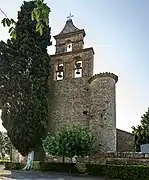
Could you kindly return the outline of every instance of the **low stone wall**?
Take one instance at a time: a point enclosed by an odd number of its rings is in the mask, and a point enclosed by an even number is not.
[[[109,164],[115,164],[120,165],[129,164],[136,165],[134,164],[141,165],[149,165],[149,154],[137,153],[126,152],[124,153],[108,153],[100,154],[97,156],[87,157],[83,158],[77,157],[77,161],[80,162],[82,162],[88,164],[88,163],[93,164],[98,164],[102,165]],[[62,162],[62,158],[60,157],[54,157],[50,156],[52,157],[47,157],[46,161],[53,162]],[[71,161],[70,158],[65,158],[65,162],[68,163],[72,162]]]

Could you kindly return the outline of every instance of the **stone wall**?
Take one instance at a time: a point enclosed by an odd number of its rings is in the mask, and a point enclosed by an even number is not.
[[[149,165],[149,156],[148,154],[136,153],[132,153],[125,152],[121,153],[101,153],[96,156],[94,156],[82,158],[77,157],[77,162],[80,162],[88,164],[88,163],[93,164],[97,164],[104,165],[108,164],[121,165]],[[60,157],[54,157],[50,156],[52,157],[47,157],[46,161],[53,162],[62,162],[62,158]],[[66,156],[65,161],[66,163],[70,163],[71,162],[70,158],[67,158]]]
[[[68,125],[79,124],[84,125],[88,125],[88,120],[89,122],[88,116],[86,116],[86,112],[88,112],[90,107],[90,101],[89,97],[90,97],[89,85],[88,81],[89,79],[93,74],[93,63],[94,53],[92,48],[89,48],[81,50],[72,52],[67,52],[59,54],[52,55],[51,58],[53,66],[53,77],[54,81],[52,87],[53,91],[53,95],[49,98],[50,100],[49,105],[50,103],[50,120],[49,122],[52,130],[56,130],[64,126]],[[82,77],[80,78],[74,78],[74,74],[75,72],[74,68],[75,58],[79,56],[82,62]],[[59,62],[63,63],[63,68],[64,75],[63,80],[57,81],[56,80],[55,76],[56,74],[57,66]]]
[[[64,37],[56,39],[56,54],[57,54],[61,53],[66,52],[66,48],[67,42],[70,42],[68,41],[72,42],[72,48],[74,51],[79,49],[83,49],[83,44],[84,46],[83,39],[83,32],[80,31],[79,33],[76,33],[72,35],[73,34],[67,35],[68,36],[64,38]]]
[[[117,135],[117,152],[134,152],[135,150],[135,136],[131,133],[118,129],[117,129],[116,133]]]
[[[67,52],[59,54],[51,55],[51,57],[53,68],[53,77],[55,81],[56,79],[56,75],[57,67],[59,63],[63,63],[63,69],[64,67],[63,73],[64,71],[64,78],[62,79],[70,79],[74,78],[74,75],[75,71],[74,67],[76,60],[76,58],[80,58],[80,59],[82,62],[82,77],[87,77],[89,78],[93,76],[93,71],[94,53],[93,48],[87,48],[85,49],[72,52]]]
[[[50,98],[51,104],[52,104],[51,109],[51,118],[53,122],[52,126],[54,127],[51,129],[55,129],[56,130],[64,126],[69,125],[77,124],[84,125],[88,126],[88,119],[84,112],[88,111],[89,105],[88,97],[90,96],[89,94],[87,80],[89,79],[85,78],[76,78],[78,79],[73,79],[60,81],[56,82],[54,88],[54,93],[52,98]]]
[[[96,144],[96,148],[100,151],[106,152],[109,151],[116,152],[116,119],[115,96],[115,85],[116,81],[113,77],[112,78],[113,74],[108,73],[103,74],[99,74],[96,78],[89,80],[88,77],[74,78],[66,78],[61,81],[55,81],[55,84],[53,86],[53,96],[49,98],[51,102],[50,113],[52,122],[51,125],[53,130],[57,130],[65,126],[74,125],[72,124],[79,125],[88,126],[91,130],[97,139]]]
[[[91,113],[92,117],[90,121],[90,127],[96,138],[97,136],[98,140],[98,146],[97,148],[101,151],[105,152],[110,151],[115,152],[116,150],[116,107],[115,90],[115,86],[117,79],[116,75],[113,79],[112,73],[102,73],[100,74],[95,76],[90,83],[91,97]]]

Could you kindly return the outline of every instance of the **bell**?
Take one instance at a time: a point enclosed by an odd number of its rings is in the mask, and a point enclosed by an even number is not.
[[[79,68],[78,70],[77,68],[76,74],[80,74]]]
[[[76,64],[76,69],[80,69],[81,65],[81,63],[76,63],[75,66]]]
[[[61,78],[62,78],[62,76],[61,72],[59,72],[58,77]]]
[[[62,72],[63,70],[63,66],[58,66],[58,72]]]
[[[63,70],[63,66],[59,65],[58,68],[58,72],[57,70],[58,74],[59,79],[60,78],[64,77],[62,75]]]
[[[76,68],[76,74],[80,74],[81,64],[82,63],[77,63],[75,64]]]

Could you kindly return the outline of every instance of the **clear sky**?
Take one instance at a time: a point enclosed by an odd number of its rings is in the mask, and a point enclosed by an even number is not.
[[[117,128],[120,128],[124,130],[131,131],[131,126],[136,125],[140,123],[141,115],[146,111],[149,106],[149,99],[148,95],[149,91],[149,22],[149,0],[46,0],[52,11],[51,17],[52,35],[55,35],[61,31],[64,26],[67,16],[71,12],[74,16],[73,21],[78,28],[85,29],[87,35],[85,39],[85,47],[93,47],[95,51],[95,66],[94,73],[97,73],[105,71],[112,72],[119,76],[119,80],[116,86],[117,100]],[[16,18],[18,9],[24,0],[14,0],[12,4],[11,0],[0,1],[0,8],[2,8],[9,17]],[[0,26],[0,40],[6,40],[8,37],[7,29]],[[54,46],[49,48],[49,52],[53,55],[54,51]],[[0,18],[4,17],[0,12]]]

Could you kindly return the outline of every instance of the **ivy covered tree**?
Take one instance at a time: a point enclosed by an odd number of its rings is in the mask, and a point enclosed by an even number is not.
[[[45,24],[42,28],[42,34],[35,29],[38,23],[36,19],[32,20],[31,17],[32,14],[37,5],[35,1],[31,1],[29,2],[24,2],[21,9],[18,13],[18,19],[15,26],[15,30],[17,35],[15,39],[13,38],[5,43],[1,41],[0,44],[0,89],[1,101],[2,117],[3,125],[7,131],[13,145],[23,156],[30,155],[29,158],[33,159],[34,152],[42,145],[41,137],[42,139],[46,134],[47,125],[48,121],[48,105],[49,83],[50,72],[51,72],[50,58],[47,52],[47,46],[51,45],[50,38],[51,40],[51,30],[49,27],[49,23],[45,22],[40,19],[41,24]]]
[[[139,151],[140,151],[140,145],[149,143],[149,107],[146,113],[145,111],[145,113],[141,118],[141,124],[136,127],[134,126],[132,127],[133,131],[132,130],[133,134],[135,134],[136,138],[136,150]]]
[[[72,127],[68,127],[63,129],[60,131],[56,132],[54,136],[52,136],[49,134],[43,141],[43,145],[46,152],[51,155],[55,155],[63,157],[63,163],[64,161],[64,157],[68,157],[71,158],[75,156],[80,156],[82,157],[90,155],[93,151],[95,140],[94,136],[91,133],[88,128],[85,127],[73,126]]]

